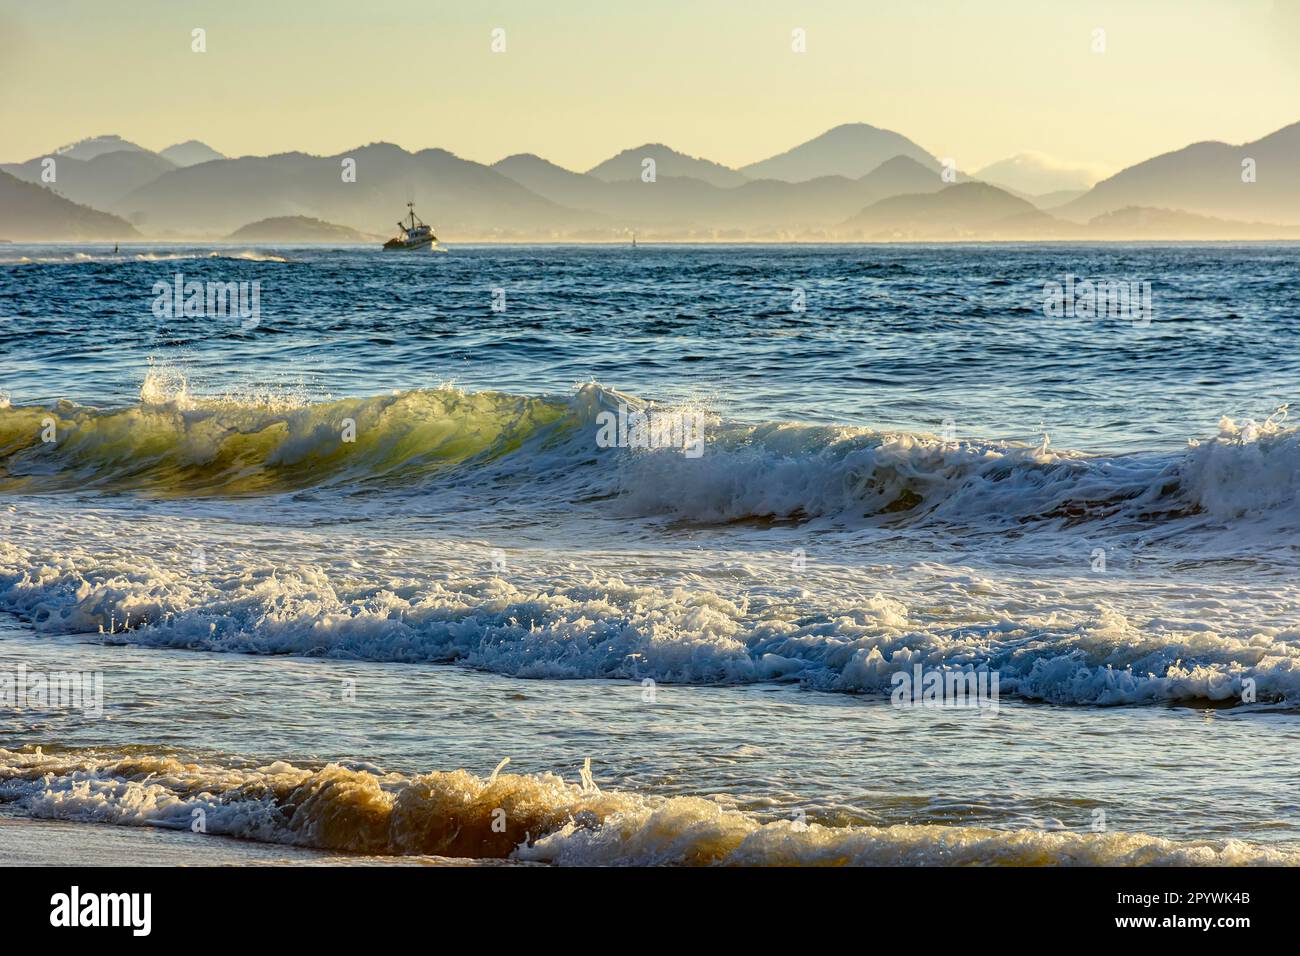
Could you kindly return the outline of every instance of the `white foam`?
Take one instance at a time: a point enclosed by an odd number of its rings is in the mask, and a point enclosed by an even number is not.
[[[228,535],[249,536],[239,501],[152,521],[126,503],[97,512],[83,500],[72,519],[59,495],[28,499],[0,520],[0,606],[51,632],[115,632],[129,619],[132,640],[148,645],[390,661],[455,661],[522,678],[610,678],[692,683],[795,681],[825,691],[885,693],[892,673],[911,668],[999,671],[1001,692],[1067,704],[1101,705],[1176,700],[1231,700],[1253,686],[1260,700],[1300,700],[1300,647],[1292,613],[1298,591],[1276,575],[1294,566],[1284,528],[1296,517],[1297,435],[1280,423],[1224,425],[1219,436],[1178,455],[1104,459],[1023,446],[798,425],[750,426],[710,419],[711,439],[699,460],[675,450],[598,449],[594,443],[594,416],[616,403],[638,401],[592,384],[565,402],[443,389],[291,408],[199,400],[163,374],[146,381],[145,404],[120,412],[60,411],[74,428],[56,452],[83,470],[53,475],[66,487],[84,489],[111,464],[126,484],[173,494],[321,485],[323,474],[371,493],[376,476],[414,473],[427,479],[410,494],[326,499],[321,516],[387,513],[401,500],[411,515],[498,508],[549,528],[554,543],[508,573],[448,573],[464,565],[463,542],[420,540],[416,554],[401,547],[402,526],[380,525],[378,538],[299,534],[304,505],[280,500],[281,524],[269,523],[261,545],[231,549]],[[820,568],[772,577],[754,568],[789,560],[764,533],[726,535],[739,550],[722,573],[689,557],[690,538],[652,536],[667,565],[656,571],[608,568],[598,549],[580,566],[566,543],[577,521],[630,514],[712,521],[819,515]],[[1152,549],[1136,548],[1119,580],[1090,572],[1088,555],[1097,539],[1120,561],[1124,534],[1165,534],[1156,555],[1172,555],[1154,576],[1140,572]],[[1265,569],[1272,590],[1199,574],[1173,574],[1168,565],[1225,555]],[[225,552],[221,565],[196,574],[185,557],[158,557],[158,541],[181,537],[185,548]],[[884,532],[906,532],[903,566],[872,566]],[[342,454],[337,423],[347,414],[366,420],[365,440]],[[1023,542],[1027,571],[998,570],[1012,540]],[[48,450],[25,481],[50,480]],[[967,566],[957,547],[971,540],[977,552]],[[217,515],[217,533],[206,520],[183,520],[187,513]],[[3,413],[30,422],[33,409],[18,406]],[[436,552],[445,562],[435,574],[425,558]],[[343,574],[322,553],[343,559]]]
[[[487,780],[461,770],[410,777],[348,769],[334,763],[314,771],[280,761],[261,767],[239,767],[142,754],[35,754],[0,750],[0,798],[34,817],[184,830],[200,825],[204,832],[260,841],[374,854],[430,854],[467,858],[504,858],[561,865],[1264,865],[1298,865],[1300,853],[1236,840],[1177,842],[1144,834],[1012,830],[932,825],[834,827],[785,821],[768,822],[697,797],[661,797],[567,782],[554,774],[520,775],[496,772]]]
[[[32,256],[0,257],[0,265],[54,265],[143,263],[221,259],[262,262],[287,263],[292,261],[279,255],[248,250],[228,251],[224,250],[160,252],[123,250],[117,253],[106,252],[96,253],[74,252]]]
[[[1034,585],[945,569],[889,571],[898,594],[871,593],[872,578],[846,568],[827,568],[753,600],[718,578],[710,591],[699,576],[656,584],[539,563],[516,581],[495,573],[431,578],[394,552],[392,572],[348,569],[257,558],[257,551],[232,552],[229,542],[209,542],[221,565],[195,574],[186,554],[156,555],[162,531],[126,525],[112,516],[72,536],[92,531],[91,545],[53,553],[35,541],[49,536],[48,525],[27,526],[21,513],[0,516],[10,532],[0,547],[0,608],[20,614],[42,631],[68,633],[130,630],[130,640],[141,644],[225,652],[287,654],[398,662],[450,661],[524,678],[609,678],[687,683],[740,683],[796,679],[817,690],[888,694],[892,673],[919,665],[940,670],[997,670],[1002,693],[1067,704],[1101,705],[1176,700],[1227,700],[1241,696],[1251,680],[1258,699],[1300,700],[1300,643],[1249,603],[1232,604],[1233,586],[1218,586],[1220,597],[1208,602],[1203,584],[1179,597],[1162,581],[1128,583],[1133,596],[1127,614],[1096,594],[1105,582],[1055,580],[1041,611],[1022,604]],[[443,549],[450,560],[463,546],[422,541],[421,550]],[[188,548],[204,539],[190,528],[175,528]],[[1207,622],[1207,605],[1222,609]]]
[[[285,405],[265,395],[228,395],[216,400],[192,396],[181,376],[150,369],[137,408],[102,411],[69,406],[0,408],[21,435],[33,414],[54,412],[75,439],[52,450],[15,443],[1,463],[14,476],[31,471],[56,483],[75,473],[76,487],[146,488],[161,484],[168,494],[273,491],[325,483],[342,493],[383,480],[425,480],[430,495],[451,487],[480,495],[513,482],[515,495],[541,510],[577,501],[596,502],[595,513],[711,524],[756,520],[815,521],[829,528],[866,526],[956,528],[990,533],[1089,526],[1096,534],[1140,528],[1202,534],[1252,524],[1276,536],[1300,529],[1300,433],[1273,418],[1261,425],[1223,421],[1218,435],[1181,453],[1096,456],[1015,442],[947,441],[934,435],[788,423],[753,425],[720,419],[696,406],[680,409],[703,416],[705,438],[702,457],[691,457],[674,448],[598,448],[599,416],[621,405],[641,409],[647,403],[592,383],[567,400],[440,389],[307,404],[300,394],[288,418]],[[241,461],[234,487],[224,488],[221,474],[178,481],[176,471],[234,457]],[[358,422],[356,447],[340,449],[340,421],[349,417]],[[477,442],[483,454],[446,458],[441,448]],[[169,420],[156,414],[163,408],[195,413]],[[286,475],[285,466],[315,465]],[[206,449],[205,456],[189,457],[195,447]],[[123,470],[128,451],[136,465]],[[261,433],[254,448],[245,436]]]
[[[621,507],[629,513],[648,516],[667,515],[695,522],[718,523],[758,517],[781,519],[830,518],[850,522],[885,520],[897,524],[941,524],[991,530],[1022,527],[1026,522],[1119,524],[1186,519],[1226,521],[1246,517],[1267,517],[1280,531],[1300,526],[1300,431],[1273,426],[1235,425],[1225,419],[1216,438],[1192,443],[1183,455],[1153,454],[1101,457],[1013,442],[947,441],[932,435],[785,423],[756,426],[722,423],[710,430],[703,457],[694,461],[666,449],[629,456],[620,473]]]

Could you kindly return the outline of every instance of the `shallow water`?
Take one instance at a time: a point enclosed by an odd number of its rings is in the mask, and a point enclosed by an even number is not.
[[[0,719],[0,796],[14,813],[189,830],[197,808],[212,832],[333,851],[575,862],[1295,862],[1300,683],[1296,576],[1300,442],[1278,407],[1294,398],[1295,246],[718,248],[475,248],[418,258],[303,248],[93,251],[14,246],[0,264],[0,350],[9,405],[0,409],[0,609],[15,615],[0,637],[5,667],[103,672],[105,716],[27,708]],[[1155,288],[1152,324],[1042,317],[1042,283],[1066,275],[1150,278]],[[154,317],[152,287],[180,270],[195,278],[263,283],[259,322]],[[997,711],[891,707],[892,675],[914,668],[999,677]],[[602,414],[622,408],[702,416],[702,450],[603,448],[595,440]],[[789,311],[792,288],[807,290],[807,312]]]

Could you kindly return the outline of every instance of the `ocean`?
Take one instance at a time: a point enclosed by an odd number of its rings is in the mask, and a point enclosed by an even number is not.
[[[368,247],[0,245],[0,693],[0,856],[29,861],[101,840],[114,861],[195,862],[260,854],[284,862],[635,864],[1300,864],[1300,432],[1287,410],[1300,396],[1298,245],[456,246],[438,254],[386,255]],[[149,833],[153,843],[105,841],[105,834]]]

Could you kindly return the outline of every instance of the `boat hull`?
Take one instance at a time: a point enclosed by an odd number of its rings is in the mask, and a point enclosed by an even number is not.
[[[419,251],[431,248],[436,242],[431,236],[412,240],[390,239],[383,245],[383,250],[387,252],[398,251]]]

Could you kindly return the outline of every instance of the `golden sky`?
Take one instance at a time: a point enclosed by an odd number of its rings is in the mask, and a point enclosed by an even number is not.
[[[514,152],[532,152],[582,170],[627,147],[653,140],[736,167],[779,152],[843,122],[863,121],[895,130],[968,170],[1029,150],[1106,172],[1198,140],[1249,141],[1300,119],[1300,0],[898,0],[886,4],[863,0],[602,0],[219,0],[0,0],[0,161],[22,161],[83,137],[114,132],[154,150],[194,137],[231,156],[299,150],[330,155],[370,141],[389,140],[410,149],[436,146],[487,163]],[[206,29],[207,53],[191,52],[191,30]],[[791,51],[791,30],[806,30],[807,52]],[[506,52],[491,51],[493,28],[505,29]],[[1105,53],[1092,51],[1097,28],[1105,30]]]

